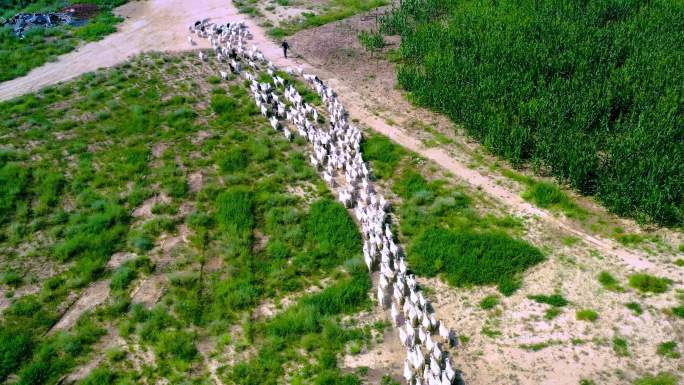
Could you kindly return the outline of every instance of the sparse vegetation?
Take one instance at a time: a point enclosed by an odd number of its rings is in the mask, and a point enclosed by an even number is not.
[[[602,285],[602,286],[608,290],[618,292],[622,292],[625,290],[620,285],[617,279],[612,276],[609,272],[603,271],[598,275],[598,280]]]
[[[641,305],[635,302],[631,302],[624,305],[633,312],[633,314],[637,315],[638,316],[642,314],[643,312]]]
[[[537,302],[550,305],[554,307],[563,307],[567,305],[568,301],[560,294],[556,293],[551,295],[532,295],[528,296],[528,298]]]
[[[584,310],[579,310],[576,312],[576,316],[577,320],[593,322],[597,320],[598,318],[598,313],[595,311],[591,309],[582,309]]]
[[[379,50],[385,47],[385,44],[383,35],[376,31],[370,31],[372,32],[365,31],[361,31],[358,36],[358,38],[362,45],[369,51],[374,51]]]
[[[675,359],[682,357],[681,356],[677,349],[677,343],[674,341],[669,341],[661,343],[657,346],[656,353],[661,356],[668,358]]]
[[[387,0],[331,0],[325,9],[318,14],[311,12],[305,12],[299,17],[292,21],[280,22],[279,26],[269,29],[268,34],[275,38],[279,38],[291,35],[301,30],[321,26],[335,21],[344,19],[356,14],[367,12],[375,8],[388,4]],[[247,7],[243,12],[250,13]],[[242,4],[242,1],[237,2]]]
[[[372,343],[370,326],[340,320],[368,307],[370,281],[360,259],[360,236],[347,211],[335,202],[306,160],[301,144],[288,142],[268,128],[241,82],[235,81],[208,82],[204,79],[218,70],[194,66],[195,54],[169,55],[149,54],[107,71],[85,75],[71,82],[0,104],[1,133],[4,147],[0,155],[0,170],[15,183],[1,185],[0,246],[6,251],[30,242],[31,255],[15,255],[14,264],[43,253],[59,268],[54,276],[46,278],[40,293],[16,298],[3,313],[0,328],[0,382],[15,373],[19,384],[50,384],[91,359],[93,346],[113,327],[128,344],[136,344],[154,356],[144,371],[133,368],[128,357],[103,361],[82,383],[114,384],[168,381],[200,383],[208,379],[200,347],[203,342],[220,339],[223,348],[241,351],[253,342],[265,361],[241,359],[221,374],[224,381],[239,377],[239,383],[282,383],[285,366],[303,365],[297,376],[321,382],[357,383],[356,376],[340,373],[335,358],[348,346],[366,349]],[[110,298],[91,313],[84,314],[74,328],[45,337],[48,330],[60,319],[60,307],[94,281],[110,278]],[[165,276],[160,300],[149,309],[131,298],[132,289],[153,276]],[[273,318],[248,321],[261,301],[297,293],[297,303]],[[112,254],[119,251],[149,256],[130,259],[111,269],[106,267]],[[164,253],[159,240],[173,236],[180,240],[160,266],[155,266]],[[13,268],[3,268],[3,285],[19,284]],[[188,174],[201,172],[203,184],[191,191]],[[157,202],[146,214],[133,216],[133,211],[153,200]],[[311,285],[326,286],[321,292],[306,294]],[[287,338],[287,349],[271,349],[281,344]],[[262,375],[262,363],[266,362],[268,375]],[[182,225],[189,234],[177,235]]]
[[[633,385],[676,385],[678,380],[677,377],[669,373],[663,373],[653,376],[649,376],[643,377],[634,381]]]
[[[496,295],[489,295],[485,297],[479,302],[480,309],[481,308],[485,310],[491,309],[498,305],[500,301],[498,296]]]
[[[626,357],[630,355],[629,351],[628,342],[624,338],[618,337],[614,337],[612,341],[612,345],[614,353],[618,356],[621,357]]]

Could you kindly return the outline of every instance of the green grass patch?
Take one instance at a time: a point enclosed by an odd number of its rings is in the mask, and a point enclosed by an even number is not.
[[[576,316],[577,320],[593,322],[597,320],[599,316],[597,312],[591,309],[584,309],[576,311]]]
[[[533,181],[522,195],[523,199],[533,203],[538,207],[550,209],[557,209],[565,213],[568,217],[575,218],[580,218],[585,216],[586,212],[574,203],[568,195],[564,192],[554,183],[539,181]]]
[[[619,357],[626,357],[630,355],[629,348],[627,340],[624,339],[620,337],[614,337],[612,340],[612,347],[615,354]]]
[[[633,312],[633,314],[638,316],[642,314],[643,314],[643,310],[640,304],[635,302],[631,302],[624,305]]]
[[[396,169],[399,163],[406,153],[401,147],[394,143],[387,137],[378,134],[374,134],[364,138],[361,144],[361,147],[365,160],[371,162],[373,173],[377,177],[383,179],[388,179],[393,176]]]
[[[602,271],[597,278],[601,285],[608,290],[618,292],[624,292],[624,288],[622,288],[616,278],[613,277],[610,273],[606,271]]]
[[[254,225],[254,204],[252,192],[245,187],[234,187],[218,195],[215,202],[216,210],[215,216],[218,226],[225,231],[233,233],[242,234],[251,231]]]
[[[360,255],[361,236],[356,225],[350,217],[346,209],[338,202],[328,199],[322,199],[312,204],[306,223],[307,232],[309,236],[318,246],[322,251],[336,255],[340,258],[338,263],[355,255]]]
[[[370,32],[366,31],[362,31],[358,34],[358,38],[361,44],[369,51],[376,51],[381,49],[385,47],[385,43],[384,38],[382,34],[376,31],[372,31]]]
[[[650,275],[643,273],[638,273],[630,276],[629,279],[629,285],[634,288],[641,292],[663,293],[667,291],[670,285],[670,281],[665,278],[661,278]]]
[[[682,357],[677,348],[677,343],[674,341],[669,341],[661,343],[657,346],[656,353],[659,355],[666,358],[676,359]]]
[[[501,292],[506,295],[510,295],[519,287],[520,275],[528,268],[544,260],[543,254],[537,249],[525,242],[516,240],[505,234],[493,233],[453,232],[445,229],[435,228],[428,228],[411,245],[408,258],[411,266],[419,275],[432,276],[442,274],[450,285],[455,286],[482,285],[497,284]]]
[[[638,379],[633,382],[633,385],[677,385],[678,377],[672,374],[668,373],[661,373],[654,376],[646,376]]]
[[[496,306],[500,303],[499,297],[496,295],[489,295],[485,297],[479,302],[479,304],[480,308],[486,310],[494,308]]]
[[[555,307],[564,307],[569,303],[562,295],[557,293],[558,294],[546,295],[531,295],[527,297],[532,300],[539,303],[546,304]]]

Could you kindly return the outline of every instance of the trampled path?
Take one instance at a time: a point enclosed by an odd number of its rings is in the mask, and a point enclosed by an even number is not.
[[[476,188],[502,202],[516,213],[540,218],[550,225],[568,234],[579,238],[602,254],[616,257],[631,270],[645,271],[679,280],[683,279],[681,271],[668,270],[648,260],[644,253],[624,247],[613,240],[588,233],[575,227],[571,222],[536,207],[523,200],[517,193],[497,184],[496,180],[468,167],[454,158],[444,149],[424,146],[420,140],[404,130],[389,124],[364,107],[364,98],[354,90],[354,85],[338,80],[334,73],[313,66],[301,59],[283,58],[280,47],[267,38],[263,30],[244,15],[240,15],[230,0],[207,0],[195,1],[171,0],[134,1],[118,8],[116,12],[126,18],[117,32],[98,42],[88,44],[71,53],[61,56],[59,60],[33,70],[26,76],[0,84],[0,102],[46,86],[68,80],[84,73],[119,64],[133,55],[146,51],[178,51],[192,48],[187,41],[188,31],[186,27],[195,21],[210,16],[215,21],[244,20],[254,36],[252,42],[279,67],[302,67],[308,72],[316,74],[338,92],[341,100],[349,110],[351,116],[406,148],[436,163]],[[198,47],[208,47],[207,42],[197,38]]]

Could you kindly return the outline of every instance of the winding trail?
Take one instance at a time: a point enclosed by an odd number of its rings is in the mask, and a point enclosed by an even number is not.
[[[588,233],[573,226],[571,222],[536,207],[523,200],[518,194],[496,183],[496,180],[468,167],[454,158],[444,149],[426,146],[417,138],[397,127],[390,125],[364,107],[364,99],[348,84],[338,79],[335,74],[312,65],[301,59],[283,58],[280,47],[266,36],[263,29],[253,20],[239,13],[230,0],[204,0],[198,1],[168,0],[134,1],[116,9],[116,13],[126,18],[117,32],[98,42],[88,44],[71,53],[62,56],[56,61],[35,69],[25,76],[0,84],[0,102],[53,84],[71,79],[84,73],[118,64],[137,54],[146,51],[179,51],[191,48],[187,40],[188,32],[186,26],[209,15],[215,21],[234,20],[244,20],[253,35],[252,43],[256,46],[279,67],[302,67],[308,72],[316,74],[338,92],[340,99],[348,109],[351,116],[406,148],[434,162],[474,187],[499,200],[518,214],[539,218],[555,228],[579,238],[605,255],[612,255],[618,258],[630,269],[665,275],[678,280],[684,279],[684,272],[667,270],[648,260],[643,252],[626,248],[614,240]],[[202,39],[196,39],[198,48],[209,48],[208,43]]]

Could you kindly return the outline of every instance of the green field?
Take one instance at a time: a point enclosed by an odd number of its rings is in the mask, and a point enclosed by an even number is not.
[[[411,100],[446,114],[489,149],[516,164],[527,162],[543,172],[548,172],[584,194],[593,194],[612,211],[644,221],[676,226],[684,224],[684,124],[684,46],[684,4],[680,1],[603,0],[587,2],[544,1],[406,0],[382,21],[384,33],[401,35],[401,63],[398,67],[398,82],[409,91]]]
[[[241,80],[219,81],[217,65],[201,64],[195,55],[145,55],[110,70],[86,74],[76,80],[0,104],[2,146],[0,154],[0,287],[12,303],[1,312],[0,331],[0,382],[16,375],[18,384],[54,384],[78,367],[99,358],[95,369],[79,384],[210,383],[209,358],[221,363],[213,374],[230,384],[283,384],[285,376],[295,382],[359,384],[358,374],[341,372],[335,359],[351,346],[368,348],[383,334],[385,323],[359,322],[355,314],[370,307],[370,278],[361,260],[360,234],[346,210],[333,197],[306,160],[303,141],[288,143],[258,112]],[[77,297],[103,281],[110,290],[104,303],[81,315],[75,325],[59,331],[51,330]],[[164,286],[157,299],[149,303],[135,297],[147,281]],[[107,266],[117,251],[131,256],[119,265]],[[277,314],[264,316],[259,309],[270,302]],[[147,214],[136,214],[145,205],[151,206]],[[168,239],[179,239],[169,250]],[[106,344],[120,337],[124,343]]]
[[[105,36],[116,31],[116,25],[123,20],[112,13],[112,9],[127,2],[127,0],[106,0],[76,1],[51,0],[29,1],[4,0],[0,2],[0,17],[8,18],[17,13],[25,13],[51,11],[55,11],[74,3],[94,3],[100,7],[100,13],[84,25],[76,27],[64,25],[51,28],[35,27],[26,31],[24,39],[16,37],[9,26],[0,27],[0,57],[4,60],[0,60],[0,82],[8,80],[25,75],[31,70],[57,58],[58,56],[72,51],[81,43],[99,40]]]

